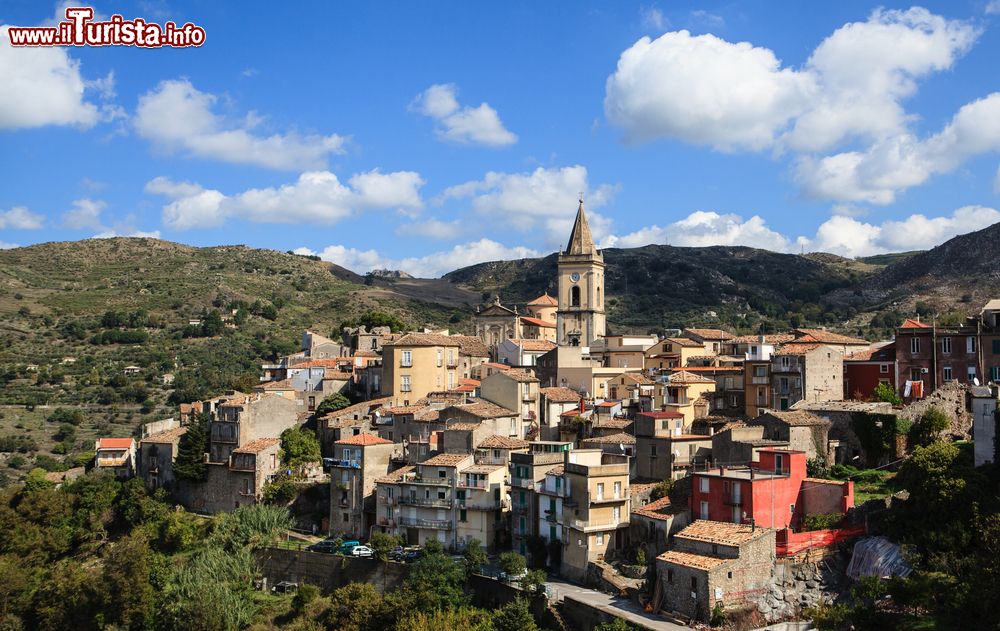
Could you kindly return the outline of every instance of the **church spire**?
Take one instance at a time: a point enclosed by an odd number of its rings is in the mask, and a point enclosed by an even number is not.
[[[588,255],[596,253],[596,249],[586,216],[584,206],[582,195],[579,201],[579,207],[566,250],[566,254],[573,255]]]

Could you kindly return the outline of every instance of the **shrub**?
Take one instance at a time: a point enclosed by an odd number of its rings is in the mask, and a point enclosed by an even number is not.
[[[502,553],[499,558],[499,563],[502,570],[510,577],[516,576],[524,572],[527,566],[525,556],[512,551]]]
[[[548,577],[545,571],[541,569],[534,569],[528,571],[524,577],[520,580],[521,588],[530,592],[537,592],[542,585],[544,584]]]
[[[873,392],[873,400],[881,402],[887,402],[895,406],[902,405],[902,400],[892,386],[887,383],[879,383],[875,388]]]
[[[263,501],[268,504],[277,505],[285,505],[292,501],[296,496],[298,492],[298,487],[292,480],[287,477],[280,477],[273,480],[266,485],[263,490]]]
[[[674,484],[673,480],[669,479],[665,479],[657,484],[652,490],[650,496],[650,500],[657,500],[667,496],[672,492]]]
[[[301,583],[298,588],[292,600],[292,609],[297,615],[302,615],[308,605],[319,597],[320,591],[318,587],[307,583]]]
[[[814,514],[806,515],[803,526],[803,531],[812,531],[836,528],[842,521],[844,516],[839,513],[830,513],[826,514]]]
[[[915,438],[919,444],[926,445],[934,441],[938,438],[940,433],[947,429],[950,425],[950,420],[946,413],[934,406],[930,406],[924,413],[913,425],[912,432]]]

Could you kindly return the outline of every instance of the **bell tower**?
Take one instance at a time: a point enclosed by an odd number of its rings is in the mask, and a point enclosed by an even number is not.
[[[588,346],[605,335],[604,286],[604,255],[595,247],[587,219],[582,196],[566,250],[558,256],[558,281],[557,342],[560,346]]]

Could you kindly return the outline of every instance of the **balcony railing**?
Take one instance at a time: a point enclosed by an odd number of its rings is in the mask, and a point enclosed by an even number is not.
[[[400,360],[400,367],[403,368],[411,368],[413,365],[412,360],[408,361],[404,360]]]
[[[106,457],[101,457],[97,458],[97,466],[104,467],[111,467],[124,466],[127,462],[127,457],[123,456],[118,458]]]
[[[743,503],[742,498],[730,497],[724,498],[724,504],[728,506],[742,507]]]
[[[514,512],[521,515],[526,515],[529,510],[529,505],[517,505],[513,507]]]
[[[485,480],[476,480],[472,481],[460,479],[457,483],[457,488],[474,489],[485,489],[489,488],[488,482]]]
[[[448,508],[452,508],[452,500],[448,499],[430,498],[420,498],[403,496],[399,498],[398,503],[401,505],[405,505],[427,507]]]
[[[520,478],[513,478],[511,483],[514,487],[532,490],[535,488],[535,481],[530,479]]]
[[[435,520],[410,517],[400,517],[399,521],[401,525],[415,527],[435,529],[450,530],[452,527],[452,523],[448,520]]]
[[[441,477],[425,477],[410,475],[405,475],[401,480],[401,484],[419,484],[435,486],[452,486],[453,479],[449,477],[439,478]]]
[[[629,497],[629,493],[626,492],[615,495],[610,496],[594,497],[589,501],[593,504],[610,503],[625,501]]]
[[[770,383],[770,376],[753,376],[751,379],[751,383],[755,385],[766,385]]]
[[[360,460],[341,460],[330,458],[324,459],[324,464],[333,467],[347,468],[360,469]]]

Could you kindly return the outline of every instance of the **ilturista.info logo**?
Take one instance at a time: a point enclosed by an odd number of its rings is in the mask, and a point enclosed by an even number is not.
[[[172,47],[177,48],[203,46],[206,37],[204,28],[189,22],[181,26],[170,20],[161,25],[138,18],[127,20],[117,13],[105,21],[95,21],[93,7],[69,7],[65,9],[66,20],[50,27],[8,27],[8,34],[12,47],[74,46],[135,46],[147,48]]]

